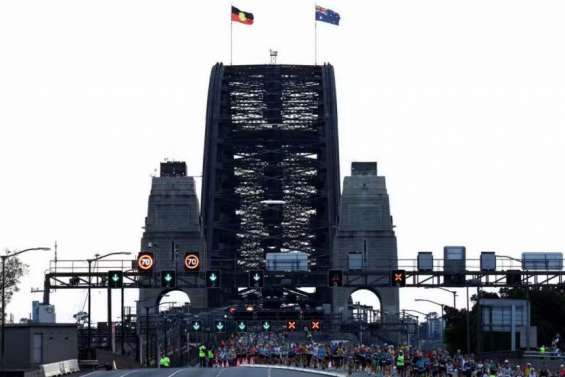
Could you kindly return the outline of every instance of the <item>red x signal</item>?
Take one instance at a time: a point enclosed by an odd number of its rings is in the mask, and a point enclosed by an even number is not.
[[[318,320],[314,320],[310,322],[310,329],[313,331],[320,331],[321,329],[321,322]]]
[[[287,330],[290,331],[296,331],[297,327],[297,322],[293,320],[289,320],[288,322],[287,320]]]
[[[405,270],[393,270],[392,273],[391,278],[392,276],[392,282],[391,282],[393,286],[397,286],[404,287],[406,283],[406,274]]]

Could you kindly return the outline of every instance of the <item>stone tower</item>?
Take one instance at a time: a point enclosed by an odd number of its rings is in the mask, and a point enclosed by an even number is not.
[[[343,188],[340,205],[340,218],[333,256],[333,268],[344,270],[352,269],[375,271],[390,271],[397,268],[397,245],[386,186],[385,177],[377,176],[377,162],[353,162],[351,175],[344,178]],[[373,292],[379,297],[384,320],[397,316],[399,311],[399,292],[398,288],[367,287],[362,287]],[[357,289],[353,288],[333,288],[333,313],[346,313],[347,305],[351,302],[350,295]]]
[[[206,261],[201,235],[199,215],[199,203],[196,195],[194,178],[186,176],[186,162],[165,162],[161,164],[160,177],[153,177],[151,191],[148,202],[148,210],[145,222],[145,229],[141,242],[141,250],[152,252],[155,258],[155,265],[152,278],[158,283],[160,271],[167,270],[173,270],[179,273],[184,273],[183,259],[186,252],[199,252],[202,261]],[[140,307],[154,306],[164,293],[162,289],[154,288],[141,288],[139,297]],[[206,289],[184,289],[188,295],[193,309],[206,309]]]

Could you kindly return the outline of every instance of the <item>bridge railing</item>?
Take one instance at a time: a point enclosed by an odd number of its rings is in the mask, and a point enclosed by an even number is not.
[[[53,273],[88,273],[89,269],[88,262],[87,260],[51,260],[49,263],[49,268],[48,272]],[[131,270],[135,267],[135,260],[127,259],[103,259],[91,262],[91,273],[106,272],[113,270],[120,270],[124,271]]]

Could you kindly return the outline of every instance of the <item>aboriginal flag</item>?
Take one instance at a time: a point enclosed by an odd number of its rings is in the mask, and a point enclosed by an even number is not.
[[[248,12],[242,11],[237,8],[233,6],[231,8],[231,18],[232,22],[234,21],[242,23],[248,25],[252,25],[254,20],[253,14]]]

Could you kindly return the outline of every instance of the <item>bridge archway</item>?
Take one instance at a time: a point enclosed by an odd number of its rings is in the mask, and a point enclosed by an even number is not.
[[[368,323],[376,322],[380,320],[379,314],[381,311],[382,306],[381,299],[377,292],[368,288],[361,288],[350,292],[349,303],[352,307],[352,313],[355,318],[364,318]]]
[[[191,303],[190,297],[186,291],[179,289],[169,289],[163,291],[158,295],[155,303],[158,308],[159,312],[167,311],[173,308],[189,308]]]

